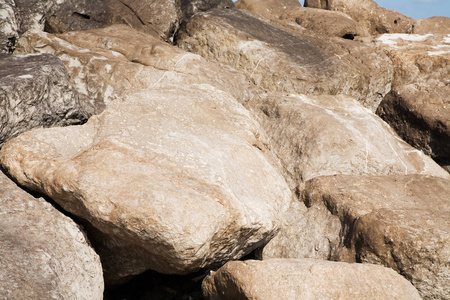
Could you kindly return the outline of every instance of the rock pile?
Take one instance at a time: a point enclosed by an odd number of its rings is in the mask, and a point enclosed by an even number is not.
[[[306,1],[303,8],[296,0],[270,1],[255,0],[167,1],[100,0],[92,1],[54,0],[0,0],[0,106],[0,237],[0,299],[121,299],[138,296],[142,299],[298,299],[338,298],[407,299],[450,299],[450,174],[444,169],[450,166],[450,35],[448,18],[433,18],[418,21],[377,6],[372,0],[332,1]]]

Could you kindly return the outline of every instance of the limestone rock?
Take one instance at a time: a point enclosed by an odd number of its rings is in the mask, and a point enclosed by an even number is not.
[[[70,219],[59,212],[42,198],[35,198],[23,191],[2,173],[0,173],[0,271],[0,299],[7,299],[103,299],[103,285],[102,268],[99,257],[91,247],[86,237],[80,228]]]
[[[404,15],[394,10],[391,10],[380,7],[372,0],[318,0],[313,1],[306,1],[304,6],[315,8],[324,8],[342,12],[348,15],[362,26],[366,28],[370,34],[399,33],[405,33],[410,32],[415,21],[411,18]]]
[[[273,151],[280,159],[293,190],[302,187],[302,183],[319,176],[337,174],[362,175],[426,174],[449,178],[449,174],[432,160],[421,152],[414,149],[399,138],[387,124],[374,114],[363,107],[353,99],[343,96],[297,96],[285,97],[277,95],[264,95],[252,100],[248,105],[259,117],[260,122],[270,138]]]
[[[39,127],[60,126],[83,123],[87,120],[87,116],[78,99],[78,95],[73,89],[68,80],[67,72],[60,60],[50,54],[40,54],[36,55],[0,55],[0,145],[9,139],[23,132]]]
[[[349,52],[353,52],[358,49],[354,45],[347,47],[323,38],[291,33],[271,25],[240,10],[212,10],[206,13],[195,15],[187,25],[186,30],[177,42],[181,47],[210,59],[214,59],[227,64],[239,70],[251,78],[256,85],[267,91],[281,93],[328,94],[345,94],[353,96],[370,108],[374,111],[385,94],[389,92],[391,78],[390,60],[382,53],[374,54],[372,49],[368,55],[373,55],[373,65],[366,65],[364,60],[354,58]]]
[[[109,261],[102,257],[106,276],[111,282],[150,269],[169,274],[185,274],[207,267],[215,266],[240,257],[268,242],[278,230],[279,216],[288,206],[291,196],[285,181],[271,163],[264,136],[248,111],[228,94],[210,86],[193,84],[188,86],[176,86],[142,91],[111,103],[100,116],[91,117],[85,125],[28,132],[6,143],[0,151],[2,166],[19,182],[30,189],[45,193],[68,211],[88,221],[110,240],[103,242],[119,250],[117,256]]]
[[[21,38],[18,44],[17,53],[50,53],[60,58],[64,63],[70,75],[70,80],[79,93],[80,99],[91,107],[90,114],[99,114],[106,105],[125,94],[143,89],[161,87],[167,84],[177,84],[208,83],[230,93],[241,102],[247,101],[252,94],[252,87],[245,76],[230,68],[215,62],[207,61],[200,56],[185,51],[167,44],[152,36],[143,33],[124,25],[114,25],[107,28],[78,32],[69,32],[64,34],[56,35],[35,31],[30,31]]]
[[[441,178],[419,175],[370,177],[364,176],[320,176],[307,183],[304,195],[305,204],[309,207],[321,207],[328,210],[343,223],[340,236],[342,253],[348,259],[351,255],[358,261],[384,265],[395,270],[407,278],[419,291],[422,297],[429,299],[446,299],[450,297],[450,181]],[[331,259],[342,259],[338,256]]]
[[[412,33],[417,34],[450,34],[450,18],[446,17],[433,17],[425,19],[420,19],[418,20],[414,23]]]
[[[107,12],[108,24],[124,23],[145,33],[158,36],[167,41],[173,41],[173,38],[178,29],[182,19],[180,0],[103,0],[107,6],[108,14]]]
[[[12,53],[15,49],[15,43],[19,36],[18,32],[19,26],[15,13],[15,4],[13,0],[0,0],[0,53]]]
[[[234,8],[236,6],[232,0],[181,0],[181,7],[183,15],[183,20],[187,21],[195,14],[199,12],[204,12],[209,10],[213,8],[217,8],[226,9]]]
[[[406,280],[390,269],[368,264],[353,264],[315,260],[276,259],[263,261],[235,261],[229,262],[216,272],[212,272],[204,281],[202,287],[206,299],[253,299],[257,300],[294,299],[409,299],[421,299],[415,288]]]

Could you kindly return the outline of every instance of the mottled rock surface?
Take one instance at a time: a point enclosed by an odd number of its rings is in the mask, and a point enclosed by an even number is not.
[[[77,224],[57,210],[43,199],[33,197],[22,190],[2,173],[0,175],[0,299],[83,299],[88,300],[103,299],[103,285],[102,268],[99,257],[91,247],[85,235]]]
[[[371,57],[374,61],[373,65],[366,65],[356,52],[356,58],[348,54],[354,52],[355,48],[342,46],[331,42],[327,39],[292,33],[273,26],[240,10],[212,10],[206,13],[195,15],[187,25],[178,42],[181,47],[205,57],[225,63],[239,70],[252,79],[255,84],[267,91],[283,93],[326,94],[345,94],[353,96],[370,108],[375,110],[382,98],[390,89],[391,74],[390,63],[384,53],[377,53]]]
[[[417,34],[445,34],[449,35],[450,33],[450,18],[446,17],[433,17],[425,19],[420,19],[415,22],[413,28],[412,33]]]
[[[368,264],[352,264],[315,260],[275,259],[263,261],[233,261],[228,263],[216,272],[212,272],[203,282],[203,291],[206,299],[253,299],[257,300],[294,299],[415,299],[421,299],[415,288],[405,279],[390,269]]]
[[[234,1],[230,0],[181,0],[181,7],[184,21],[188,21],[193,15],[199,12],[204,12],[214,8],[226,9],[230,9],[235,7]]]
[[[60,204],[64,209],[85,219],[110,239],[104,243],[118,249],[115,259],[102,261],[107,277],[111,281],[152,269],[162,273],[185,274],[241,257],[269,241],[278,230],[279,216],[288,206],[291,196],[285,181],[271,163],[265,139],[259,127],[247,110],[228,94],[208,85],[191,85],[148,90],[111,103],[101,115],[92,117],[85,125],[28,132],[6,143],[0,151],[1,161],[6,170],[24,186],[46,194]]]
[[[61,126],[82,123],[86,121],[88,116],[79,101],[78,95],[69,82],[67,72],[62,63],[59,59],[49,54],[27,55],[0,55],[0,145],[9,139],[23,132],[39,127]]]
[[[299,1],[293,0],[269,0],[265,1],[255,0],[240,0],[235,3],[237,8],[246,10],[250,12],[264,16],[270,19],[280,19],[288,12],[296,9],[302,7]]]
[[[306,183],[304,198],[305,203],[310,209],[314,207],[327,210],[337,217],[342,224],[340,236],[340,249],[332,259],[353,259],[357,261],[384,265],[397,271],[410,281],[419,291],[422,297],[429,299],[446,299],[450,297],[450,189],[450,181],[445,179],[421,175],[369,177],[365,176],[321,176]]]
[[[0,53],[12,53],[15,49],[15,43],[19,36],[18,32],[19,26],[15,13],[15,4],[13,0],[0,0]]]
[[[169,84],[176,84],[207,83],[231,94],[241,102],[247,101],[252,94],[252,87],[246,77],[227,66],[221,65],[216,62],[208,61],[198,55],[192,54],[163,42],[156,38],[124,25],[116,25],[105,28],[79,32],[72,32],[56,35],[35,31],[29,32],[22,37],[18,45],[17,53],[50,53],[60,58],[64,63],[70,75],[70,80],[79,93],[80,99],[89,106],[92,114],[99,114],[107,104],[124,95],[134,91],[150,88],[159,88]]]

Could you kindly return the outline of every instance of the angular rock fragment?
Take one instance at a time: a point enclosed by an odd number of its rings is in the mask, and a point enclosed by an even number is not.
[[[6,143],[0,151],[1,161],[6,170],[24,186],[47,194],[66,210],[88,221],[109,240],[103,241],[106,247],[117,249],[115,257],[102,257],[107,279],[111,282],[151,269],[167,274],[185,274],[207,267],[220,265],[231,259],[236,259],[267,243],[278,230],[279,216],[288,206],[291,196],[285,181],[269,161],[267,146],[259,127],[247,110],[227,94],[210,85],[176,86],[142,91],[111,103],[101,115],[92,117],[85,125],[28,132]]]
[[[306,184],[303,198],[307,207],[331,212],[343,224],[339,237],[341,252],[330,258],[337,260],[343,259],[364,262],[383,265],[392,268],[407,278],[419,291],[422,297],[429,299],[446,299],[450,297],[450,181],[441,178],[419,175],[395,176],[348,176],[339,175],[314,178]],[[302,243],[300,239],[290,243]]]
[[[285,97],[277,95],[263,95],[258,98],[254,98],[248,105],[259,117],[260,122],[268,135],[274,152],[280,159],[285,171],[287,178],[291,180],[291,189],[301,188],[303,183],[317,176],[338,174],[357,175],[388,175],[425,174],[438,176],[450,179],[450,175],[432,160],[421,152],[414,149],[399,138],[388,125],[353,99],[343,96],[297,96]]]
[[[200,56],[185,51],[167,44],[152,36],[143,33],[124,25],[115,25],[106,28],[79,32],[70,32],[59,35],[54,35],[42,32],[29,32],[22,37],[18,45],[17,53],[50,53],[55,55],[63,61],[70,75],[70,79],[73,85],[78,91],[82,101],[89,104],[92,114],[99,114],[106,105],[122,95],[148,88],[158,88],[168,84],[175,84],[208,83],[230,93],[241,102],[247,101],[252,93],[252,88],[245,76],[230,68],[215,62],[207,61]]]
[[[62,63],[58,58],[48,54],[38,54],[36,55],[0,55],[0,145],[9,139],[23,132],[39,127],[60,126],[83,123],[87,120],[88,116],[80,103],[78,95],[69,82],[67,72]]]
[[[327,39],[306,35],[291,33],[271,25],[239,10],[218,10],[214,9],[194,16],[187,25],[178,42],[181,47],[210,59],[214,59],[227,64],[239,70],[248,76],[257,85],[267,91],[280,93],[329,94],[345,94],[353,96],[370,108],[374,111],[385,94],[389,92],[392,73],[390,67],[390,63],[383,53],[374,55],[372,50],[370,51],[375,61],[372,65],[366,65],[360,54],[356,58],[348,54],[356,49],[351,46],[347,47],[332,43]]]
[[[212,272],[203,282],[203,292],[206,299],[249,299],[262,300],[291,299],[409,299],[421,299],[415,288],[405,279],[390,269],[368,264],[353,264],[315,260],[275,259],[263,261],[235,261],[229,262],[216,272]]]
[[[103,285],[102,268],[99,257],[91,247],[86,237],[78,225],[58,211],[43,199],[33,197],[22,190],[2,173],[0,175],[0,299],[83,299],[88,300],[103,299]]]

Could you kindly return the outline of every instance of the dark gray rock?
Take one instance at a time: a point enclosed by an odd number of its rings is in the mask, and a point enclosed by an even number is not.
[[[78,99],[78,95],[69,83],[67,71],[61,61],[57,58],[49,54],[27,55],[20,55],[12,56],[4,54],[0,56],[0,145],[9,139],[21,133],[37,127],[61,126],[84,123],[88,117]]]

